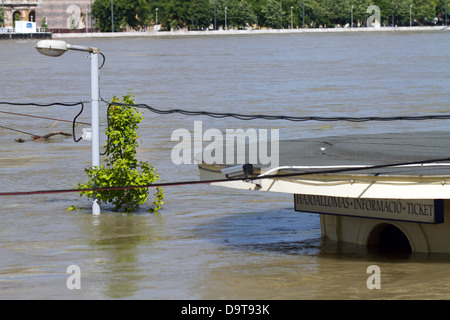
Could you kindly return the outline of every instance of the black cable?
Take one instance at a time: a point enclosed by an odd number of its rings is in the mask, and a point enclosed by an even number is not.
[[[66,102],[68,103],[63,102],[49,103],[48,104],[36,103],[29,102],[25,103],[5,102],[0,102],[0,106],[1,105],[24,106],[34,106],[41,107],[62,106],[74,106],[81,105],[81,109],[77,115],[74,118],[72,122],[72,126],[73,138],[76,143],[77,143],[83,138],[81,137],[77,139],[76,140],[75,133],[75,128],[77,121],[76,121],[80,115],[81,115],[84,110],[84,103],[80,101],[81,102]]]
[[[111,105],[124,106],[128,106],[146,109],[157,114],[173,114],[177,113],[189,116],[206,116],[214,118],[224,118],[229,117],[241,120],[254,120],[258,119],[269,120],[285,120],[298,122],[311,121],[320,121],[331,122],[340,121],[357,122],[380,121],[393,121],[406,120],[410,121],[431,120],[446,120],[450,119],[450,114],[440,115],[401,116],[381,117],[369,116],[371,117],[346,117],[342,116],[338,117],[327,117],[309,116],[299,117],[279,115],[267,115],[259,114],[255,115],[234,113],[224,113],[204,111],[192,111],[180,109],[172,109],[164,110],[153,107],[146,104],[134,104],[134,105],[115,102],[110,102],[103,100],[105,102]]]
[[[33,106],[42,107],[61,106],[76,106],[81,104],[83,102],[58,102],[45,104],[39,103],[26,102],[26,103],[6,102],[1,102],[0,100],[0,105],[4,105],[23,106]]]
[[[138,189],[156,187],[163,187],[176,186],[200,184],[206,184],[222,182],[241,181],[248,181],[264,179],[273,179],[291,177],[299,177],[307,175],[323,175],[337,173],[385,168],[411,165],[432,163],[437,162],[450,161],[450,156],[449,158],[429,159],[429,160],[409,162],[394,163],[381,165],[376,165],[359,168],[344,168],[325,170],[283,174],[278,174],[262,176],[254,176],[243,178],[242,177],[236,178],[229,178],[225,179],[184,181],[163,183],[158,183],[146,185],[130,186],[122,186],[98,188],[78,189],[39,190],[31,191],[4,192],[0,192],[0,196],[13,196],[26,195],[45,194],[68,193],[80,192],[99,191],[124,190],[125,189]]]
[[[104,65],[106,61],[106,59],[105,55],[101,52],[99,52],[102,57],[103,57],[103,61],[100,67],[99,66],[99,70],[102,69],[102,68]]]
[[[76,136],[75,131],[76,121],[77,119],[82,113],[84,109],[84,104],[85,103],[81,102],[81,108],[79,112],[74,118],[72,124],[73,140],[77,143],[83,138],[81,137],[77,139],[76,140],[75,134]]]
[[[450,115],[433,115],[411,116],[381,117],[317,117],[313,116],[305,117],[298,117],[274,115],[254,115],[231,113],[221,113],[201,111],[191,111],[179,109],[163,110],[152,107],[145,104],[126,104],[114,102],[110,102],[100,99],[108,104],[108,129],[109,127],[109,113],[111,106],[127,106],[147,109],[158,114],[169,114],[178,113],[190,116],[198,116],[200,115],[218,118],[232,117],[241,120],[252,120],[256,119],[275,120],[304,121],[350,121],[354,122],[375,121],[421,120],[442,119],[450,119]],[[443,158],[439,159],[433,159],[417,162],[407,162],[370,166],[359,168],[343,168],[328,170],[281,174],[258,176],[243,178],[222,179],[201,181],[192,181],[165,183],[137,186],[116,187],[87,189],[48,190],[17,192],[8,192],[0,193],[0,196],[52,193],[77,192],[143,188],[196,184],[204,184],[218,182],[241,181],[246,180],[282,178],[309,175],[318,175],[385,168],[418,164],[423,164],[435,162],[450,161],[450,158]],[[75,126],[76,120],[82,112],[84,108],[84,102],[66,103],[53,103],[47,104],[0,102],[2,104],[23,106],[28,105],[46,107],[59,105],[64,106],[72,106],[81,105],[81,109],[73,121],[73,131]],[[103,155],[107,153],[109,146],[109,141],[107,149]],[[74,139],[77,143],[80,139],[76,140],[74,135]]]
[[[203,111],[192,111],[180,109],[172,109],[164,110],[153,107],[146,104],[127,104],[116,102],[109,102],[100,97],[100,100],[108,104],[107,119],[109,129],[109,113],[111,106],[125,106],[143,108],[157,114],[173,114],[177,113],[189,116],[206,116],[216,118],[222,118],[231,117],[240,120],[254,120],[258,119],[269,120],[283,120],[299,122],[310,121],[320,121],[329,122],[340,121],[357,122],[380,121],[393,121],[406,120],[410,121],[433,120],[446,120],[450,119],[450,115],[446,114],[442,115],[430,115],[408,116],[376,117],[327,117],[309,116],[299,117],[279,115],[268,115],[260,114],[254,115],[234,113],[226,113]],[[80,116],[84,109],[84,102],[60,102],[44,104],[40,103],[26,103],[0,102],[0,105],[29,106],[47,107],[54,106],[72,106],[81,105],[81,110],[75,117],[73,121],[73,138],[75,142],[79,142],[82,138],[75,139],[75,127],[76,119]],[[108,152],[110,144],[108,138],[105,152],[100,154],[105,156]],[[102,53],[104,60],[100,68],[104,65],[106,58]]]
[[[109,151],[110,145],[110,139],[108,135],[107,134],[106,149],[103,153],[100,153],[101,157],[102,156],[106,155]],[[109,119],[110,109],[112,105],[108,103],[107,114],[107,129],[108,133],[110,129],[110,123]]]

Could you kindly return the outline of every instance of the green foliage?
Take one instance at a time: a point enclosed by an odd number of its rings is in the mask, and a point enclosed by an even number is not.
[[[114,31],[119,31],[121,27],[125,27],[128,26],[134,28],[147,25],[150,21],[150,7],[147,0],[113,0]],[[112,32],[111,11],[111,0],[97,0],[93,3],[92,12],[93,15],[96,19],[96,27],[103,32]]]
[[[279,28],[281,23],[283,28],[290,27],[291,19],[294,27],[302,26],[304,13],[306,27],[311,27],[345,25],[350,24],[353,5],[353,21],[356,26],[364,26],[368,17],[367,8],[371,5],[377,5],[381,11],[381,25],[391,25],[408,26],[410,18],[410,8],[412,4],[412,19],[424,24],[438,16],[442,22],[444,18],[445,8],[445,0],[122,0],[114,0],[115,30],[119,30],[120,25],[134,27],[150,25],[155,22],[156,8],[158,8],[158,23],[162,24],[164,30],[185,28],[198,29],[204,29],[214,25],[214,5],[217,28],[225,27],[225,6],[227,10],[227,28],[241,28],[256,24],[260,27]],[[97,20],[101,31],[111,31],[111,0],[96,0],[93,7],[93,13]],[[303,14],[303,2],[305,10]]]
[[[41,24],[41,28],[45,28],[48,29],[47,19],[44,17],[42,20]]]
[[[208,27],[210,23],[211,18],[210,11],[209,0],[193,0],[190,4],[188,11],[188,15],[190,22],[190,29],[202,29]]]
[[[136,150],[138,146],[138,136],[136,132],[138,128],[138,124],[142,121],[143,117],[134,106],[133,94],[123,96],[122,102],[125,106],[111,106],[109,113],[109,126],[106,131],[109,141],[109,145],[106,155],[107,155],[106,164],[99,167],[92,167],[84,169],[89,177],[88,182],[79,184],[75,187],[80,189],[105,188],[119,186],[134,186],[149,185],[160,179],[155,169],[146,162],[136,160]],[[80,192],[80,195],[84,195],[90,198],[96,198],[101,202],[114,204],[114,211],[122,211],[125,213],[135,211],[148,200],[148,188],[132,188],[130,189],[119,189],[93,192],[93,191]],[[152,212],[159,210],[164,202],[163,188],[156,188],[153,204],[149,211]],[[113,97],[112,102],[119,102],[119,98]]]
[[[229,4],[227,12],[228,12],[229,20],[228,25],[232,27],[239,28],[244,28],[248,25],[251,26],[257,22],[257,18],[248,2],[244,0],[228,0]]]
[[[426,0],[412,0],[412,10],[414,18],[420,21],[433,20],[436,15],[436,4],[434,1]]]
[[[266,5],[262,8],[262,13],[264,18],[265,26],[269,27],[270,28],[276,28],[280,27],[281,10],[280,3],[276,0],[267,0],[267,1]]]

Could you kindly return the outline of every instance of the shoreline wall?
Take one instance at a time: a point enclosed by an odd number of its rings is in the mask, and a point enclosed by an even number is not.
[[[324,28],[276,29],[240,30],[194,31],[179,30],[175,31],[163,31],[159,32],[155,31],[137,32],[125,32],[103,33],[54,33],[52,37],[56,39],[67,38],[108,38],[131,37],[146,37],[169,36],[209,36],[232,35],[247,35],[270,34],[290,34],[313,33],[341,33],[364,32],[415,32],[450,31],[450,27],[440,26],[432,26],[430,27],[391,27],[369,28]]]

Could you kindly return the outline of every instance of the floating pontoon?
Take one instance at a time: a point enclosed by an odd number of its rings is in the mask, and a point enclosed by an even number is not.
[[[293,194],[294,207],[296,211],[320,213],[321,228],[323,236],[337,241],[342,241],[365,245],[373,245],[384,243],[392,247],[405,246],[414,252],[450,252],[450,132],[408,132],[373,135],[356,135],[279,141],[279,166],[268,169],[261,168],[255,163],[253,175],[247,179],[213,183],[213,185],[241,189],[288,193]],[[201,180],[226,179],[225,174],[221,171],[228,166],[214,164],[200,163],[199,167]]]

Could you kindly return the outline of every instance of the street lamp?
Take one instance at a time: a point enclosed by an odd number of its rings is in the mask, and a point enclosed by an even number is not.
[[[291,29],[293,29],[293,6],[291,6]]]
[[[282,29],[282,14],[283,16],[282,11],[282,0],[280,0],[280,29]]]
[[[392,27],[395,27],[394,22],[394,9],[393,0],[391,2],[392,17]]]
[[[353,8],[354,8],[352,4],[351,6],[351,28],[353,28]]]
[[[158,8],[156,8],[156,24],[154,25],[158,26]]]
[[[227,7],[223,8],[225,9],[225,30],[227,30]]]
[[[412,5],[410,5],[410,28],[412,25]]]
[[[86,52],[90,52],[91,62],[91,107],[92,155],[92,167],[100,167],[100,154],[99,119],[99,74],[98,57],[101,51],[97,48],[73,45],[68,44],[64,41],[60,40],[41,40],[35,45],[38,52],[44,55],[52,57],[59,57],[67,51],[70,50]],[[94,198],[92,208],[92,214],[96,215],[100,215],[100,206],[98,202],[98,199]]]
[[[92,11],[92,7],[93,3],[92,5],[92,0],[90,2],[90,22],[91,32],[93,32],[93,24]]]
[[[305,27],[305,11],[304,0],[303,0],[302,5],[302,23],[304,29]]]
[[[113,0],[111,0],[111,18],[112,28],[112,32],[114,32],[114,19],[113,4]]]
[[[447,0],[445,0],[445,26],[449,25],[447,23]]]
[[[5,13],[4,4],[4,0],[2,0],[2,8],[3,22],[3,28],[7,27],[5,25]]]

